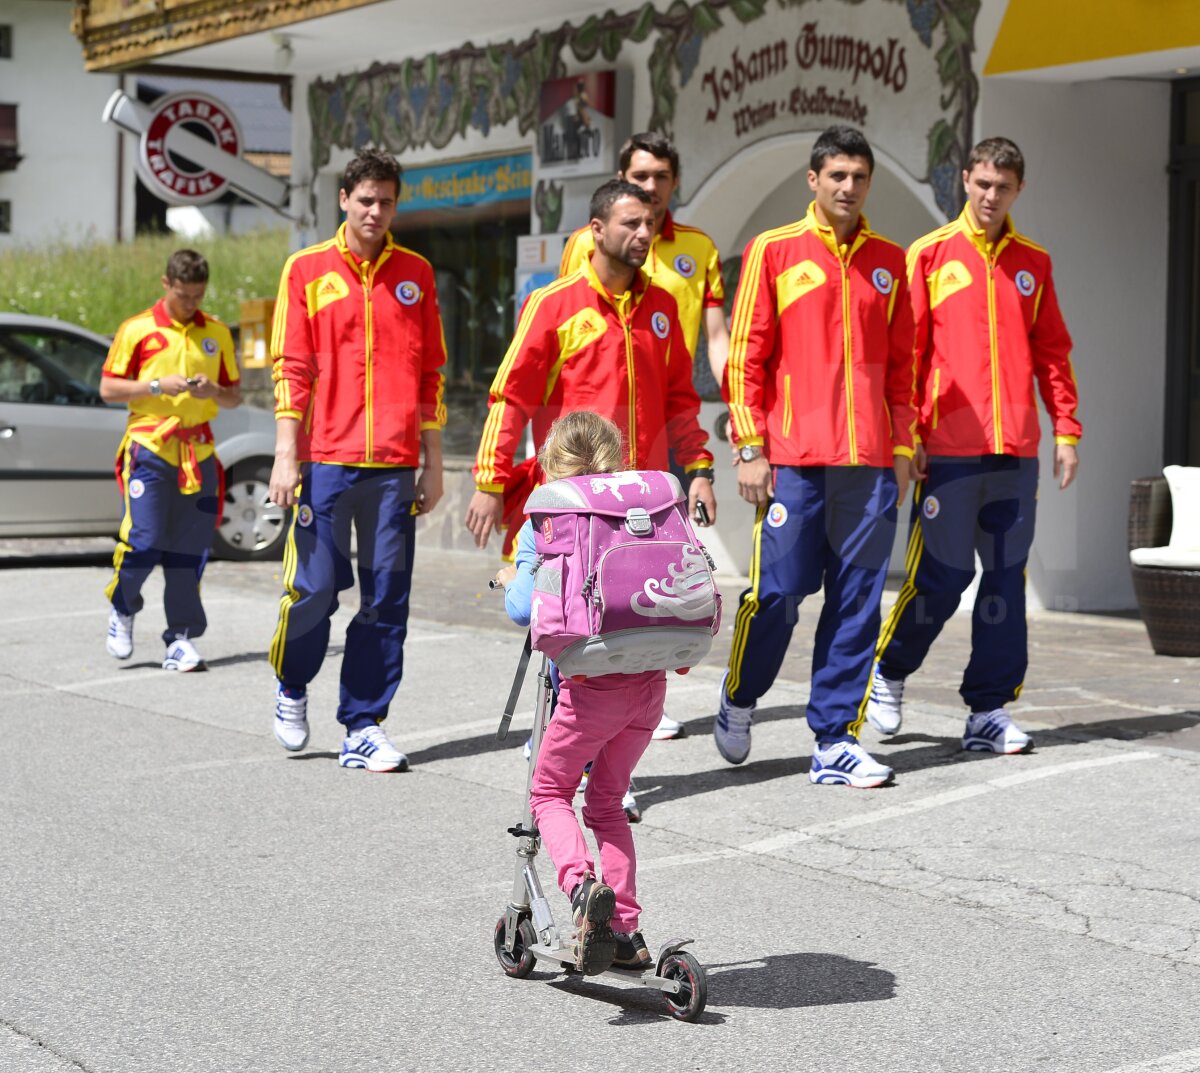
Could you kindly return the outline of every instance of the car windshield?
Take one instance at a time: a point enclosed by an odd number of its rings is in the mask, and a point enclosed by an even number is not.
[[[104,405],[99,395],[99,385],[106,348],[89,339],[52,330],[0,327],[0,401],[84,405]]]

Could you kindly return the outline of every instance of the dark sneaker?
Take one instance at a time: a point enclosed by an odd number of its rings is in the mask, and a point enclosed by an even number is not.
[[[622,807],[630,823],[640,823],[642,818],[642,814],[631,785],[622,798]]]
[[[590,876],[577,887],[571,898],[573,920],[576,930],[576,968],[585,975],[595,975],[610,969],[616,950],[616,944],[610,921],[615,908],[615,893],[611,887]]]
[[[614,932],[616,942],[616,953],[612,963],[613,968],[637,970],[649,969],[653,963],[653,959],[640,931],[630,933]]]

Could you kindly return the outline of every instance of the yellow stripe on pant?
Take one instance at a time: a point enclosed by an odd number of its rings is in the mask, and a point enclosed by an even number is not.
[[[876,664],[880,661],[897,628],[904,611],[917,594],[916,576],[925,544],[919,518],[912,526],[905,562],[907,571],[906,578],[882,628],[875,652],[875,660]],[[920,485],[915,502],[920,503]]]
[[[762,527],[768,507],[760,506],[756,511],[752,540],[752,556],[750,564],[750,588],[741,600],[736,616],[728,667],[729,671],[724,694],[730,698],[740,686],[741,669],[751,625],[759,606],[758,597],[759,592]]]
[[[298,601],[300,593],[293,587],[299,562],[295,534],[299,511],[299,504],[292,506],[292,519],[289,527],[283,562],[283,579],[286,590],[281,597],[277,627],[270,646],[269,660],[278,677],[281,672],[288,620],[291,607]]]
[[[113,556],[113,575],[105,590],[106,597],[111,601],[119,584],[121,567],[126,553],[132,550],[128,540],[133,523],[129,487],[132,462],[129,446],[132,442],[127,432],[118,449],[118,458],[123,455],[122,468],[122,483],[123,515],[118,534],[119,540]]]

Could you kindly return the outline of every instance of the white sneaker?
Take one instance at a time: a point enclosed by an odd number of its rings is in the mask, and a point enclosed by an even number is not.
[[[129,659],[133,651],[133,628],[134,616],[121,613],[114,608],[110,608],[106,644],[106,650],[113,657],[122,660]]]
[[[303,749],[309,740],[309,727],[307,719],[307,694],[296,697],[290,697],[284,694],[282,685],[277,685],[275,699],[274,736],[287,751],[297,751]]]
[[[991,711],[972,714],[968,717],[962,741],[962,749],[966,751],[980,751],[1011,755],[1030,751],[1033,747],[1033,739],[1017,725],[1002,707]]]
[[[892,780],[893,772],[891,768],[876,761],[856,742],[844,742],[838,741],[823,749],[819,746],[814,749],[810,770],[810,781],[815,784],[831,784],[846,785],[856,788],[876,788]]]
[[[652,740],[668,740],[685,736],[687,731],[683,724],[668,717],[664,711],[658,725],[652,733]]]
[[[350,768],[359,768],[378,773],[408,770],[408,758],[392,744],[380,726],[374,725],[345,737],[339,758],[339,766]]]
[[[729,700],[725,688],[728,672],[721,682],[719,709],[714,725],[714,741],[721,756],[732,764],[741,764],[749,755],[751,744],[751,726],[756,706],[739,707],[732,704]]]
[[[188,672],[207,669],[203,659],[189,639],[185,637],[177,637],[167,647],[166,654],[162,664],[163,669],[181,672]]]
[[[868,723],[882,735],[894,735],[900,728],[902,720],[902,704],[904,689],[904,679],[890,679],[883,676],[876,664],[873,673],[871,690],[867,705],[866,716]]]

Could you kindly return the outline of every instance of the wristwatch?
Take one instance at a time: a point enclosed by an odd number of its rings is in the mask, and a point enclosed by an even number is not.
[[[738,452],[740,461],[749,462],[756,460],[762,456],[762,449],[760,445],[744,445],[739,448]]]
[[[698,468],[690,473],[689,476],[692,479],[705,479],[712,482],[714,478],[713,470],[710,468]]]
[[[153,396],[158,396],[162,394],[161,384],[159,379],[155,378],[150,381],[149,386],[149,394]]]

